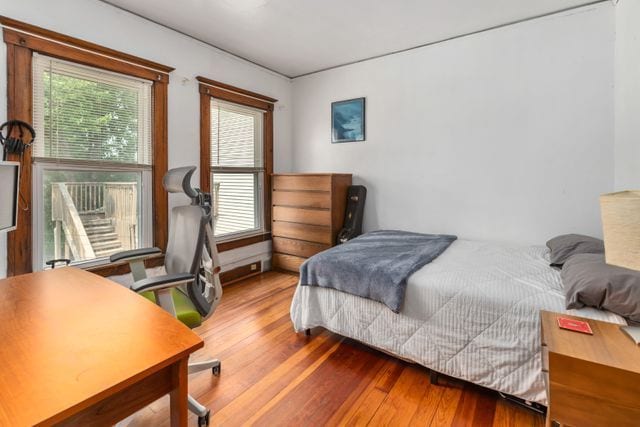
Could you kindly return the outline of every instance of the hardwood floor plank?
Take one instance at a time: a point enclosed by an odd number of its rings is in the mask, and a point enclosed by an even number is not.
[[[493,427],[517,427],[521,426],[534,427],[543,427],[545,424],[544,417],[510,402],[501,399],[497,399],[495,413],[493,423]]]
[[[208,371],[189,376],[189,392],[212,411],[211,426],[263,425],[268,426],[361,426],[365,425],[420,426],[491,426],[502,427],[525,426],[543,427],[544,417],[500,399],[497,393],[462,382],[458,384],[430,385],[428,369],[405,362],[320,328],[315,328],[310,337],[293,332],[288,309],[298,280],[297,276],[276,272],[270,272],[225,287],[222,301],[214,315],[194,331],[205,339],[205,347],[194,354],[193,360],[202,360],[214,356],[222,360],[221,377],[215,377]],[[169,425],[168,399],[160,399],[135,415],[129,427],[147,426],[160,427]],[[196,425],[196,417],[191,413],[188,425]]]
[[[438,404],[435,414],[431,421],[430,426],[451,426],[453,419],[455,416],[462,393],[462,389],[451,387],[446,387]]]
[[[406,363],[386,355],[387,358],[384,365],[378,372],[377,377],[367,385],[366,389],[359,394],[354,401],[352,399],[345,402],[340,409],[332,417],[328,423],[329,425],[350,426],[367,425],[377,410],[387,396],[389,391],[400,376],[405,367]]]
[[[411,424],[412,417],[417,411],[423,396],[427,393],[431,386],[428,375],[425,375],[425,369],[416,365],[410,365],[405,368],[395,384],[389,392],[386,398],[382,403],[369,423],[369,425],[384,425],[407,426]]]
[[[483,426],[492,427],[493,421],[496,408],[496,403],[495,398],[490,398],[487,391],[469,384],[463,391],[459,405],[451,426],[460,427],[485,427]]]
[[[444,386],[432,385],[427,392],[423,396],[417,410],[411,419],[410,425],[416,425],[425,426],[430,425],[438,409],[438,405],[441,400],[446,389]]]
[[[473,387],[479,394],[473,416],[473,423],[467,425],[471,425],[486,426],[491,427],[494,421],[496,406],[496,398],[487,390],[482,389],[478,387]]]
[[[383,376],[375,385],[378,389],[388,394],[398,380],[402,372],[407,365],[407,363],[387,355],[388,359],[389,368],[385,371]]]
[[[270,372],[259,382],[249,387],[241,394],[218,412],[216,420],[222,425],[227,422],[231,422],[236,425],[256,418],[276,405],[278,401],[285,397],[292,388],[312,372],[340,346],[340,340],[328,334],[323,334],[322,336],[316,337],[312,344],[307,345],[304,350],[296,353],[284,364],[280,365]]]
[[[287,372],[295,372],[290,364],[306,359],[305,364],[314,363],[319,357],[327,352],[329,347],[338,342],[341,338],[326,333],[313,337],[309,340],[291,333],[290,325],[285,324],[273,331],[273,335],[261,337],[240,351],[222,358],[222,373],[219,378],[213,377],[209,371],[190,376],[190,382],[189,391],[197,400],[206,405],[216,414],[226,406],[252,387],[263,382],[267,376],[275,376],[285,382],[289,380]],[[150,425],[167,425],[163,420],[166,416],[166,412],[160,411]],[[241,418],[247,413],[240,409],[238,417]],[[279,342],[278,346],[266,345],[272,341]],[[316,351],[317,346],[321,346],[327,341],[320,351]]]
[[[321,363],[306,371],[306,376],[302,377],[287,390],[280,393],[266,408],[251,419],[258,425],[275,425],[283,420],[287,420],[288,425],[325,425],[334,413],[347,398],[361,383],[371,381],[383,365],[383,361],[378,356],[376,352],[350,340],[346,340],[339,345],[334,352],[324,359]]]
[[[218,387],[211,389],[205,387],[205,391],[200,393],[192,393],[199,399],[212,402],[212,406],[216,411],[223,408],[247,390],[262,381],[267,381],[271,377],[283,374],[293,369],[292,364],[296,364],[304,359],[309,364],[313,363],[329,350],[330,345],[323,346],[323,352],[315,352],[316,345],[322,345],[327,339],[332,346],[340,338],[327,334],[313,337],[310,343],[291,334],[290,330],[285,330],[273,338],[281,343],[273,349],[262,344],[258,341],[245,351],[238,352],[223,360],[223,372],[229,372],[226,378],[221,375]]]

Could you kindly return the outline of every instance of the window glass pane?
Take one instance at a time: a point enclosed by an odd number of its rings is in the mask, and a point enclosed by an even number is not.
[[[215,100],[211,100],[211,167],[262,167],[262,121],[263,113],[254,109],[237,105],[225,103]]]
[[[213,195],[215,235],[220,236],[256,230],[261,227],[257,208],[260,204],[258,198],[259,181],[261,177],[261,173],[213,173]]]
[[[34,146],[35,157],[145,164],[151,164],[151,83],[131,77],[115,74],[38,55],[34,57],[34,124],[39,137]]]
[[[76,262],[106,257],[118,251],[138,248],[141,242],[141,191],[142,172],[55,170],[47,169],[43,173],[43,212],[39,212],[44,218],[43,255],[42,265],[47,260],[57,258],[68,258]]]

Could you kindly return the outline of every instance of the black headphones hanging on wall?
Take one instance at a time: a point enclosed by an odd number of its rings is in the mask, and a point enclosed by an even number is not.
[[[25,122],[18,120],[10,120],[0,125],[0,142],[4,148],[4,156],[9,153],[22,155],[31,145],[36,137],[35,131],[31,125]],[[29,132],[28,138],[28,142],[25,142],[25,131]],[[19,130],[17,138],[13,131],[17,126],[18,132]]]

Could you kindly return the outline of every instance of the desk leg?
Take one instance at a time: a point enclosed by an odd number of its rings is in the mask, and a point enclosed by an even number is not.
[[[171,423],[171,427],[186,427],[188,418],[188,407],[187,403],[188,399],[188,357],[187,357],[180,360],[173,365],[172,374],[173,389],[170,393],[170,401]]]

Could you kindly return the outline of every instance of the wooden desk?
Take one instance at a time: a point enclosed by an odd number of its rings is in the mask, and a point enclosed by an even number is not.
[[[543,368],[547,385],[548,404],[547,425],[552,425],[552,421],[562,425],[581,426],[637,426],[640,419],[640,348],[616,324],[573,316],[541,311]],[[560,329],[557,324],[558,316],[587,321],[594,333],[591,335]]]
[[[185,326],[158,307],[124,287],[96,275],[74,268],[63,268],[0,280],[0,426],[70,424],[87,426],[113,424],[168,393],[171,397],[171,425],[187,426],[187,364],[190,353],[203,346],[202,340]]]

